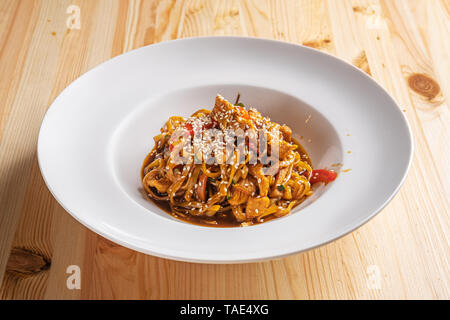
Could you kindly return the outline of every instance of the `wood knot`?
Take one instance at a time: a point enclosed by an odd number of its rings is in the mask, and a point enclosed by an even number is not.
[[[235,7],[234,7],[229,11],[229,15],[231,16],[235,16],[239,15],[239,9]]]
[[[415,92],[425,97],[429,100],[434,99],[440,92],[440,87],[438,83],[433,79],[427,75],[415,73],[408,77],[408,84],[411,89]]]
[[[326,39],[307,41],[303,42],[302,45],[317,49],[322,49],[327,47],[331,44],[332,40],[325,38]]]
[[[22,248],[13,248],[10,255],[6,268],[6,272],[23,277],[27,277],[48,269],[50,266],[50,261],[49,261],[41,255],[33,252],[29,250]]]
[[[370,75],[372,75],[371,72],[367,57],[365,51],[363,51],[354,59],[353,60],[353,64],[357,67],[365,72]]]
[[[354,6],[353,9],[354,12],[360,13],[364,13],[366,9],[366,8],[359,6]]]
[[[186,15],[193,15],[203,10],[204,9],[204,5],[200,4],[201,5],[191,7],[187,9]]]
[[[123,247],[107,239],[100,236],[98,238],[97,249],[99,253],[103,254],[107,252],[111,252],[116,250],[117,249],[123,249]]]
[[[352,8],[355,13],[358,13],[366,15],[376,15],[379,10],[379,7],[377,6],[371,5],[367,7],[359,6],[355,6]]]

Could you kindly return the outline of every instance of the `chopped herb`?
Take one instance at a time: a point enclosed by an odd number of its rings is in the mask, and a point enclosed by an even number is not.
[[[214,178],[208,177],[208,181],[211,182],[215,182],[216,180]]]
[[[280,191],[283,191],[285,189],[284,185],[280,185],[278,187],[277,185],[277,189]]]
[[[245,108],[245,105],[242,103],[239,103],[235,104],[235,106],[239,106],[243,108]]]
[[[228,193],[227,196],[227,200],[230,200],[231,198],[231,194]]]
[[[236,182],[233,178],[232,180],[232,183],[233,185],[237,183]]]

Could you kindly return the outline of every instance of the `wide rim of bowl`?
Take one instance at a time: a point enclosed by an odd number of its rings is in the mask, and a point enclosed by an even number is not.
[[[201,36],[199,37],[190,37],[163,41],[138,48],[112,58],[99,64],[85,72],[63,89],[51,103],[44,116],[39,131],[37,145],[37,158],[42,177],[47,187],[52,195],[62,208],[84,226],[107,239],[133,250],[162,258],[186,262],[203,263],[224,264],[247,263],[257,262],[274,259],[278,259],[314,249],[325,245],[337,240],[345,236],[366,224],[385,208],[399,192],[406,179],[412,164],[414,155],[414,138],[410,124],[406,116],[401,110],[397,102],[388,91],[373,78],[355,66],[340,58],[319,50],[299,44],[267,38],[243,36]],[[407,164],[401,174],[402,178],[397,182],[395,187],[388,198],[382,203],[371,214],[366,216],[355,222],[344,231],[333,234],[328,237],[320,243],[295,250],[276,255],[272,254],[268,255],[262,255],[255,258],[227,259],[211,259],[195,258],[188,255],[179,254],[175,255],[171,254],[165,254],[158,251],[140,247],[125,241],[102,229],[83,220],[72,210],[65,205],[57,195],[47,178],[42,163],[42,156],[40,150],[40,146],[42,143],[42,131],[48,121],[48,116],[51,111],[53,106],[65,91],[69,89],[75,84],[81,81],[88,75],[124,56],[133,54],[135,52],[150,47],[163,46],[176,42],[186,42],[199,39],[203,40],[230,39],[271,43],[297,47],[307,50],[326,57],[336,62],[352,69],[368,80],[375,86],[382,90],[385,94],[397,108],[408,134],[408,149],[409,151]],[[254,228],[261,225],[251,226]]]

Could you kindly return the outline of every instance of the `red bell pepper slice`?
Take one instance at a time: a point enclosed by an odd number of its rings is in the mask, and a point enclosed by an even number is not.
[[[313,184],[321,182],[323,182],[326,184],[333,181],[337,178],[337,174],[335,171],[329,170],[320,169],[316,170],[313,170],[312,175],[310,179],[310,183]]]

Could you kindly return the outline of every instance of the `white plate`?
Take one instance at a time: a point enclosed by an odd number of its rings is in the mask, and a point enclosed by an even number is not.
[[[43,120],[38,143],[38,158],[42,174],[51,192],[61,205],[80,222],[97,233],[124,246],[149,254],[177,260],[213,263],[247,262],[280,257],[317,247],[345,235],[369,220],[391,200],[405,179],[413,154],[412,136],[406,118],[394,101],[374,80],[356,68],[338,59],[310,48],[276,41],[235,37],[205,37],[172,41],[144,47],[115,58],[91,70],[67,87],[53,103]],[[171,114],[187,116],[201,107],[212,107],[217,93],[234,100],[238,90],[245,105],[255,107],[275,121],[289,125],[308,151],[316,168],[328,167],[341,162],[350,172],[342,172],[334,183],[318,189],[314,196],[288,216],[259,225],[242,228],[212,228],[193,225],[176,220],[156,207],[140,193],[140,171],[143,160],[153,145],[153,137]]]

